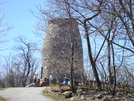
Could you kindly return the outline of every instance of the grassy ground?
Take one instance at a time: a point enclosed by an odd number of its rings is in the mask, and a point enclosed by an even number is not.
[[[6,101],[5,98],[4,98],[0,96],[0,101]],[[0,91],[7,89],[8,88],[0,88]]]
[[[0,92],[2,90],[8,89],[6,88],[0,88]]]
[[[50,92],[52,93],[48,92],[50,93],[45,94],[45,96],[52,99],[56,101],[70,101],[70,99],[66,99],[62,96],[57,94],[58,93],[54,93]],[[72,100],[75,101],[79,101],[77,100]]]
[[[6,101],[5,98],[4,98],[0,96],[0,101]]]
[[[55,92],[48,92],[43,94],[45,95],[45,96],[56,101],[70,101],[70,98],[67,99],[67,97],[65,100],[64,96],[61,95]],[[78,101],[78,99],[76,100],[72,100],[74,101]],[[80,101],[80,100],[79,99],[79,101]]]

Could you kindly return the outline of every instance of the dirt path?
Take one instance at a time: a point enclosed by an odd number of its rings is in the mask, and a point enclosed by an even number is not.
[[[23,88],[19,87],[20,88],[9,88],[5,90],[1,91],[0,92],[0,96],[1,96],[7,99],[7,101],[54,101],[42,95],[42,90],[46,88],[47,87],[33,87],[25,88],[27,87]]]

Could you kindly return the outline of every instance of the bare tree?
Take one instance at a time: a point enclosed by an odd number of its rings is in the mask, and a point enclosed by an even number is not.
[[[29,67],[25,65],[27,63],[23,61],[27,61],[23,58],[18,56],[20,56],[20,53],[17,53],[17,55],[6,57],[4,58],[5,60],[1,66],[2,67],[1,72],[0,86],[3,87],[21,87],[26,85],[27,84],[31,83],[33,80],[33,75],[38,72],[39,62],[36,58],[35,59],[33,55],[32,58],[31,60],[31,57],[29,57],[30,59],[30,63],[29,63],[31,67],[30,66],[30,70],[29,71]],[[25,60],[22,60],[23,59]]]
[[[21,75],[22,79],[21,83],[22,81],[22,86],[26,86],[27,82],[29,83],[32,82],[32,78],[35,73],[36,73],[38,68],[39,68],[39,60],[35,58],[34,59],[34,54],[36,50],[36,48],[37,48],[35,43],[28,43],[24,37],[20,36],[16,38],[16,40],[19,44],[13,48],[17,51],[18,51],[18,55],[15,55],[18,57],[16,58],[17,62],[16,65],[19,66],[20,66],[20,70],[22,74]],[[30,75],[30,82],[28,82],[28,79]]]
[[[0,9],[0,13],[1,11],[0,16],[0,42],[1,44],[8,41],[8,40],[5,39],[5,37],[8,33],[10,29],[11,30],[13,27],[8,25],[8,23],[4,22],[4,12],[3,14],[1,7]],[[4,1],[0,1],[0,6],[5,4],[7,1],[5,0]],[[0,50],[2,50],[1,48]]]

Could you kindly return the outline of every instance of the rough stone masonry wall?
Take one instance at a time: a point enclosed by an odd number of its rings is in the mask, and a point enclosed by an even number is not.
[[[72,54],[72,43],[74,46],[74,54],[73,59],[74,72],[78,74],[82,74],[83,72],[83,59],[82,44],[80,34],[78,28],[78,24],[76,20],[74,19],[70,19],[64,18],[66,19],[60,18],[62,19],[58,18],[60,19],[54,19],[49,21],[47,30],[46,35],[44,41],[42,52],[42,68],[43,66],[42,77],[43,79],[49,77],[50,73],[53,74],[54,77],[61,76],[62,78],[64,74],[68,75],[69,77],[70,73],[71,64]]]

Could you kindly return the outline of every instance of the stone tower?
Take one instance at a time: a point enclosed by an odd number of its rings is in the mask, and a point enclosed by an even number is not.
[[[51,20],[48,22],[48,26],[46,34],[44,41],[42,52],[42,79],[48,78],[50,73],[53,74],[54,77],[56,77],[60,75],[61,77],[65,74],[67,74],[69,77],[70,75],[71,64],[72,66],[73,64],[74,72],[78,74],[82,74],[83,72],[83,57],[82,44],[80,34],[78,28],[78,24],[76,20],[75,19],[63,18],[58,18],[60,19],[55,19]]]

